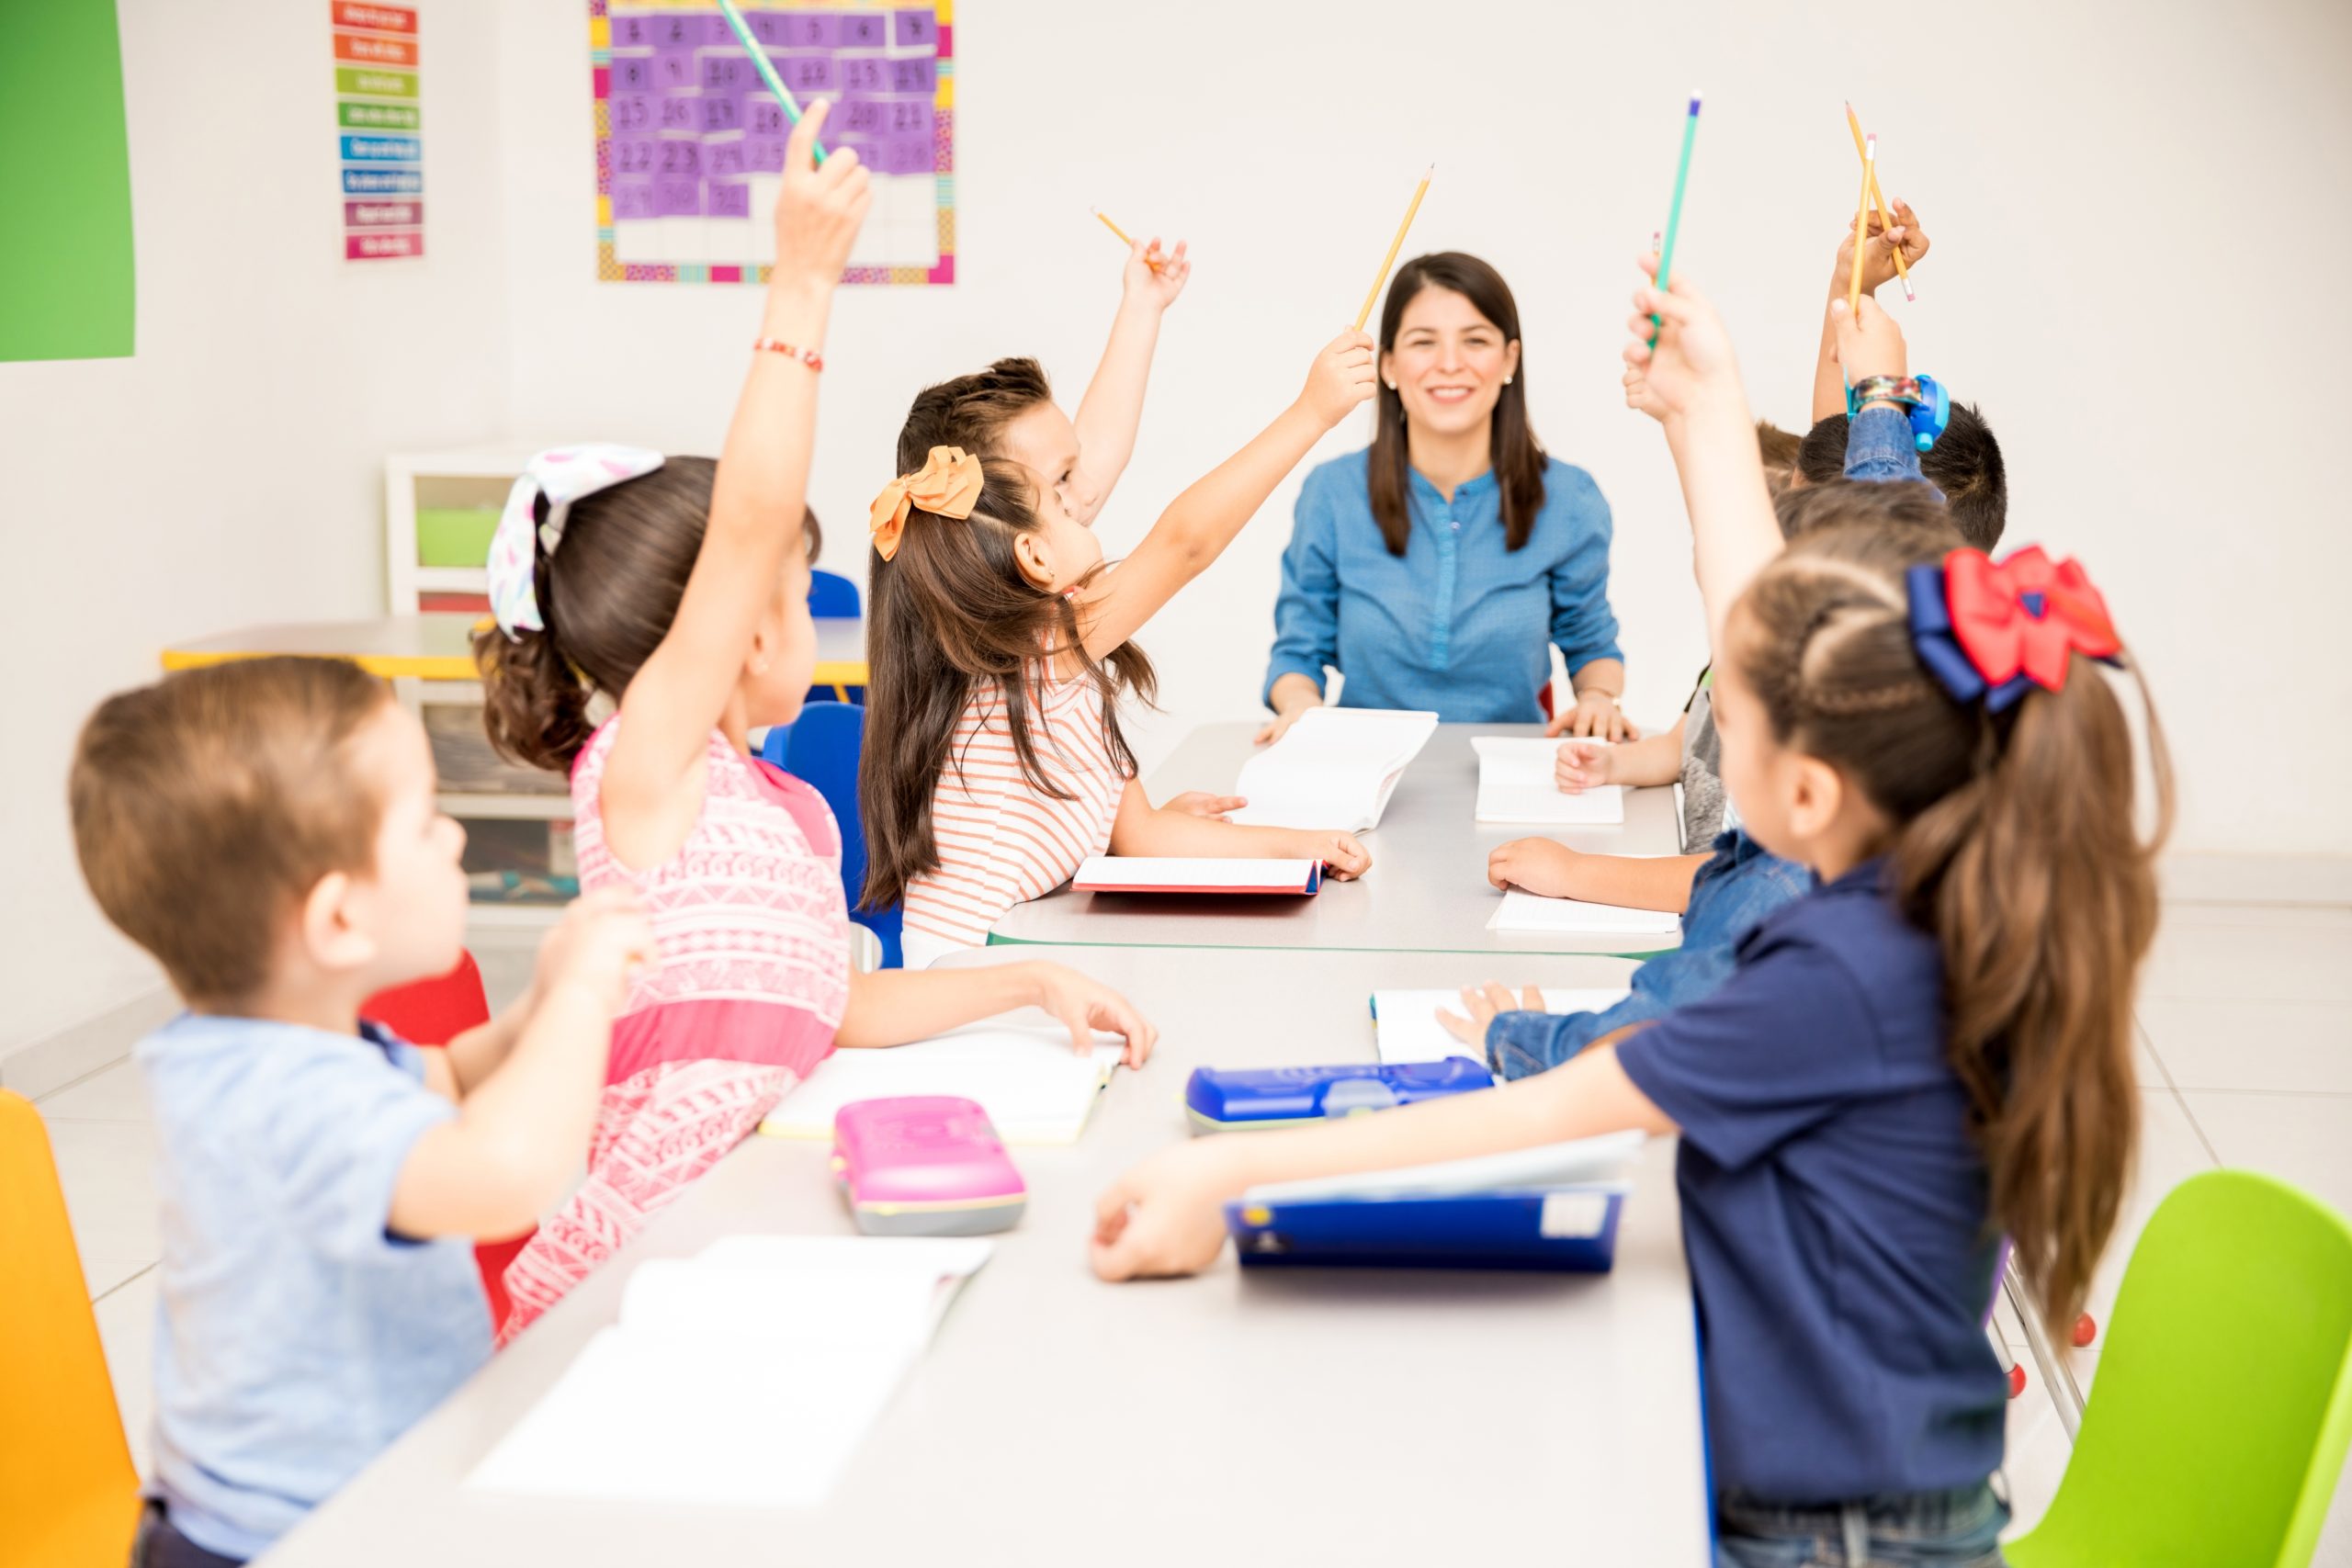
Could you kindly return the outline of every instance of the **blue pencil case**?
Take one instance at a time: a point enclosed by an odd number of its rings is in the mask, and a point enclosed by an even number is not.
[[[1184,1091],[1188,1116],[1196,1133],[1277,1127],[1359,1113],[1493,1087],[1493,1077],[1485,1066],[1462,1056],[1434,1062],[1357,1064],[1248,1070],[1194,1069]]]
[[[1468,1269],[1606,1272],[1611,1269],[1627,1184],[1610,1182],[1542,1189],[1517,1189],[1465,1193],[1310,1198],[1295,1201],[1248,1196],[1225,1207],[1226,1221],[1243,1267],[1442,1268]]]

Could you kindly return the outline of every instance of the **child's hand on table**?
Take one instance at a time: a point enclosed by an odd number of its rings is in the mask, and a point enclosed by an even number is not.
[[[1555,757],[1555,780],[1558,792],[1575,795],[1615,782],[1616,754],[1614,747],[1589,739],[1570,739],[1560,746]]]
[[[1487,875],[1490,885],[1500,890],[1515,886],[1539,896],[1558,897],[1574,897],[1568,887],[1579,852],[1554,840],[1537,836],[1508,841],[1490,852]]]
[[[1123,1061],[1130,1068],[1143,1066],[1157,1042],[1157,1031],[1121,993],[1057,963],[1038,962],[1023,965],[1033,987],[1029,1003],[1052,1014],[1069,1030],[1073,1049],[1082,1055],[1094,1048],[1093,1032],[1100,1030],[1120,1034],[1126,1041]]]
[[[1221,1135],[1170,1145],[1133,1166],[1098,1197],[1091,1257],[1097,1275],[1111,1281],[1194,1273],[1215,1262],[1227,1238],[1221,1206],[1247,1185],[1238,1170],[1230,1138]]]
[[[1190,269],[1186,242],[1179,240],[1172,253],[1162,254],[1159,238],[1154,237],[1147,243],[1132,243],[1122,275],[1123,297],[1163,311],[1180,297],[1189,278]]]
[[[1874,202],[1869,212],[1863,256],[1862,292],[1871,294],[1897,276],[1894,255],[1899,248],[1905,268],[1917,268],[1930,248],[1930,240],[1907,204],[1894,199],[1890,204],[1895,225],[1890,230],[1883,225]],[[1832,293],[1844,296],[1849,286],[1853,254],[1853,224],[1849,219],[1841,225],[1842,237],[1832,276]]]
[[[1353,833],[1335,830],[1310,829],[1298,831],[1293,835],[1295,857],[1318,860],[1335,880],[1351,880],[1361,876],[1372,865],[1372,858]]]
[[[1507,987],[1492,981],[1482,987],[1464,987],[1460,993],[1465,1016],[1440,1008],[1435,1014],[1437,1021],[1454,1038],[1477,1048],[1476,1055],[1483,1060],[1486,1055],[1485,1043],[1488,1027],[1498,1013],[1515,1010],[1544,1011],[1544,1002],[1539,988],[1530,986],[1521,998],[1514,998]]]
[[[1183,793],[1170,798],[1162,808],[1220,821],[1229,821],[1229,813],[1246,807],[1247,797],[1216,795],[1210,792],[1193,791]]]

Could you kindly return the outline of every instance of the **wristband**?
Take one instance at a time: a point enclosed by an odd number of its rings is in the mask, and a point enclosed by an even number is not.
[[[1869,376],[1848,387],[1847,406],[1849,418],[1858,415],[1864,404],[1873,401],[1891,401],[1904,408],[1917,450],[1928,452],[1949,424],[1950,400],[1948,389],[1931,376],[1922,374],[1916,377]]]
[[[803,364],[812,372],[821,372],[825,365],[820,355],[816,349],[798,347],[778,339],[763,336],[754,340],[752,347],[755,352],[773,352],[798,361]]]

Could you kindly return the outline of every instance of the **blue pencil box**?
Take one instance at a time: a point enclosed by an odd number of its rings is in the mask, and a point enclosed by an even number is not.
[[[1611,1267],[1620,1221],[1631,1184],[1619,1175],[1645,1140],[1637,1132],[1413,1169],[1253,1189],[1224,1208],[1227,1226],[1244,1267],[1357,1267],[1605,1272]]]
[[[1485,1066],[1462,1056],[1434,1062],[1356,1064],[1250,1070],[1194,1069],[1184,1091],[1188,1115],[1195,1133],[1278,1127],[1378,1110],[1493,1087],[1493,1077]]]

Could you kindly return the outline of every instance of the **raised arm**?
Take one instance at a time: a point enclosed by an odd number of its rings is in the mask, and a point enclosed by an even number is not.
[[[616,817],[645,818],[672,803],[734,692],[759,619],[774,602],[783,565],[792,552],[803,549],[802,520],[815,432],[819,379],[808,359],[822,349],[831,295],[871,198],[870,179],[853,151],[835,149],[819,169],[810,152],[827,113],[820,100],[796,127],[788,144],[786,176],[775,214],[777,251],[760,329],[763,342],[791,345],[784,352],[753,352],[718,465],[706,531],[674,621],[622,697],[623,726],[609,762],[604,789],[608,832]]]
[[[1917,267],[1930,249],[1930,241],[1908,204],[1896,200],[1893,207],[1894,227],[1886,229],[1874,208],[1870,214],[1864,252],[1862,286],[1864,294],[1874,298],[1878,288],[1895,276],[1894,251],[1900,248],[1905,267]],[[1826,309],[1815,370],[1811,413],[1814,423],[1846,412],[1846,381],[1838,357],[1835,322]],[[1849,222],[1845,227],[1830,280],[1829,299],[1834,302],[1848,294],[1852,259],[1853,230]]]
[[[1084,494],[1073,496],[1072,517],[1091,525],[1127,466],[1136,443],[1162,314],[1182,292],[1191,271],[1185,243],[1180,240],[1172,253],[1162,256],[1158,238],[1132,245],[1123,274],[1123,298],[1102,357],[1072,421],[1077,436]]]
[[[1099,659],[1130,638],[1173,594],[1212,563],[1316,442],[1357,405],[1371,398],[1374,386],[1374,344],[1370,336],[1352,330],[1342,333],[1318,351],[1301,395],[1242,449],[1176,498],[1133,552],[1114,570],[1103,574],[1080,610],[1086,650]]]

